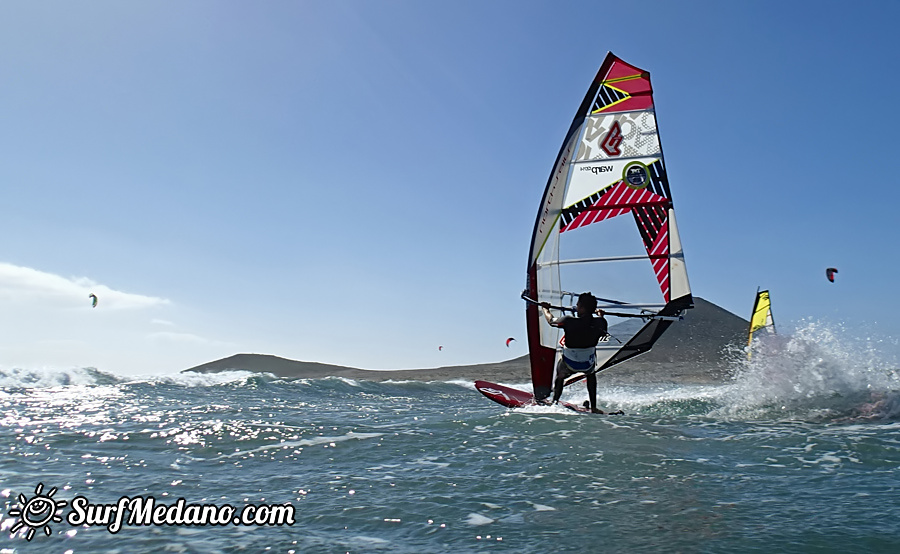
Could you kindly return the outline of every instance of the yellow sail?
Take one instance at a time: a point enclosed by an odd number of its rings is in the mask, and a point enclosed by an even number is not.
[[[750,347],[752,343],[755,333],[763,329],[767,329],[769,333],[775,334],[775,326],[772,314],[769,290],[757,291],[755,302],[750,321],[748,343],[748,360],[751,356]]]

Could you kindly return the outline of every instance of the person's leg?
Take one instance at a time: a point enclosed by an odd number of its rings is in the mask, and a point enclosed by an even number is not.
[[[557,375],[554,385],[553,396],[553,403],[559,402],[564,386],[565,379],[572,373],[571,371],[562,358],[558,362],[556,371]]]
[[[604,413],[596,408],[596,404],[597,382],[597,378],[595,373],[589,373],[587,376],[587,387],[589,394],[589,402],[591,411],[598,413]]]

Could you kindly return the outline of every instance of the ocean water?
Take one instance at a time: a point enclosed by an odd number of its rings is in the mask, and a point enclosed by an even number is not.
[[[0,370],[0,519],[2,552],[601,552],[900,552],[900,377],[893,362],[880,359],[877,343],[850,350],[831,331],[811,325],[795,335],[760,345],[751,363],[735,356],[736,379],[719,385],[600,386],[601,405],[627,412],[622,416],[584,415],[548,406],[513,411],[487,401],[467,382],[371,382],[340,379],[290,380],[246,372],[129,378],[89,369],[28,371]],[[124,496],[173,511],[179,504],[260,508],[290,506],[293,524],[184,525],[124,523],[115,533],[102,517],[72,525],[71,514],[87,517],[87,506],[114,505]],[[578,402],[587,397],[583,385],[575,385],[564,398]],[[50,510],[33,499],[67,503]],[[33,511],[24,526],[21,511]],[[81,497],[82,512],[72,506]]]

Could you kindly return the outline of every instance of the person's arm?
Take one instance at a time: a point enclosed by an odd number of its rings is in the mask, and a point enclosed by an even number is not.
[[[608,335],[608,323],[603,314],[601,309],[597,311],[600,312],[599,321],[599,325],[601,332],[601,336]]]
[[[559,326],[558,323],[561,320],[554,317],[549,308],[549,303],[544,302],[540,304],[544,316],[548,323],[552,326]]]
[[[544,316],[548,323],[552,325],[554,318],[550,311],[547,303],[541,303],[540,307]]]

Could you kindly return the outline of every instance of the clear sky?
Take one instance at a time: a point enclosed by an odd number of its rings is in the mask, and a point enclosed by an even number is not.
[[[747,318],[757,286],[771,290],[776,320],[785,330],[811,319],[845,324],[850,338],[899,337],[896,229],[900,204],[897,177],[900,2],[787,2],[373,1],[273,1],[109,2],[3,2],[0,6],[0,231],[0,368],[93,367],[117,373],[168,373],[242,351],[375,369],[410,368],[501,361],[526,353],[523,289],[532,228],[547,177],[574,112],[607,51],[651,72],[669,176],[693,293]],[[837,283],[826,282],[824,269],[838,267]],[[101,299],[92,310],[89,292]]]

